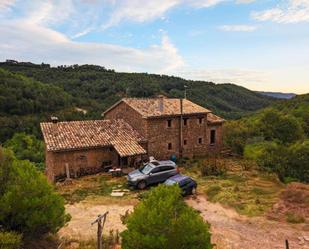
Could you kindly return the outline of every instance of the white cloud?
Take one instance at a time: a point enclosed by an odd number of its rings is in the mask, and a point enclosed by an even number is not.
[[[252,13],[252,17],[257,20],[262,21],[273,21],[279,23],[290,23],[309,22],[309,0],[290,0],[286,3],[283,3],[273,8],[262,11],[257,11]]]
[[[221,25],[223,26],[219,26],[219,29],[223,31],[232,32],[251,32],[257,29],[257,27],[256,26],[248,25]]]
[[[55,65],[64,64],[98,64],[103,66],[121,71],[142,71],[162,73],[167,73],[185,64],[182,58],[178,53],[177,50],[165,34],[162,38],[162,43],[158,45],[154,45],[144,49],[137,49],[101,43],[74,42],[64,35],[51,29],[33,24],[17,21],[12,23],[7,23],[0,26],[0,57],[1,60],[10,59],[14,59],[23,61],[44,62]]]
[[[103,28],[108,28],[126,20],[138,22],[143,22],[155,19],[160,17],[170,9],[175,6],[179,4],[180,0],[149,0],[145,1],[135,0],[124,0],[115,4],[115,10],[111,13],[109,21],[103,25]]]
[[[123,21],[128,21],[143,22],[152,20],[156,18],[162,18],[165,13],[174,7],[181,5],[185,5],[196,8],[207,8],[225,2],[234,2],[237,4],[247,4],[252,2],[256,0],[146,0],[148,1],[140,0],[130,0],[116,1],[110,0],[113,4],[114,8],[107,23],[103,23],[103,28],[108,28],[112,26],[116,25]]]
[[[0,11],[2,10],[6,10],[8,9],[15,4],[16,0],[1,0],[0,3]]]
[[[232,68],[230,69],[192,69],[188,68],[178,72],[179,75],[187,79],[202,80],[214,82],[219,83],[231,83],[242,84],[242,85],[246,84],[247,86],[251,85],[268,83],[270,76],[267,72],[263,71],[247,69]]]

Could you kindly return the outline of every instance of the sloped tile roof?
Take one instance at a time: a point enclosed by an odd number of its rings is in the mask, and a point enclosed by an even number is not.
[[[124,156],[138,154],[143,154],[147,152],[137,143],[145,140],[142,136],[127,123],[123,120],[119,119],[117,120],[93,120],[81,121],[59,122],[55,123],[49,122],[45,122],[40,124],[46,146],[48,151],[57,151],[81,149],[108,146],[113,146],[119,152],[120,156]]]
[[[124,98],[106,111],[104,112],[106,113],[110,110],[117,106],[120,102],[124,102],[139,113],[144,117],[147,118],[151,117],[168,116],[180,115],[181,110],[180,109],[180,99],[174,98],[167,98],[164,97],[160,98]],[[187,99],[183,99],[183,114],[198,114],[198,113],[202,114],[211,112],[209,110],[194,103]]]
[[[212,113],[208,113],[210,114],[207,114],[207,122],[211,124],[222,123],[226,121],[222,118]]]

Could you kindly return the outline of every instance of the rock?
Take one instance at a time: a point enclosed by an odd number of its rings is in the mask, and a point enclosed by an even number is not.
[[[116,197],[120,197],[124,196],[125,193],[123,192],[113,192],[112,191],[111,196]]]

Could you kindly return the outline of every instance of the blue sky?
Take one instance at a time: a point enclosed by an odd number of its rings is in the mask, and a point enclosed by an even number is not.
[[[303,93],[309,92],[309,0],[280,0],[276,1],[266,0],[0,0],[0,60],[13,59],[38,63],[45,62],[53,65],[70,64],[97,64],[120,71],[135,72],[145,72],[180,76],[187,79],[213,81],[217,83],[235,83],[254,90],[277,91]]]

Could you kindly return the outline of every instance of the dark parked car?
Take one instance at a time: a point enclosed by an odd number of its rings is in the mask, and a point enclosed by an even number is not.
[[[172,161],[152,161],[148,163],[147,163],[141,168],[133,171],[129,173],[127,177],[128,185],[136,187],[139,189],[143,189],[152,184],[154,184],[166,181],[169,178],[179,173],[178,170],[177,165]]]
[[[166,180],[164,184],[169,185],[171,185],[178,184],[178,185],[182,190],[182,194],[185,195],[195,194],[196,192],[197,184],[193,179],[188,176],[180,175],[182,174],[178,174]]]

